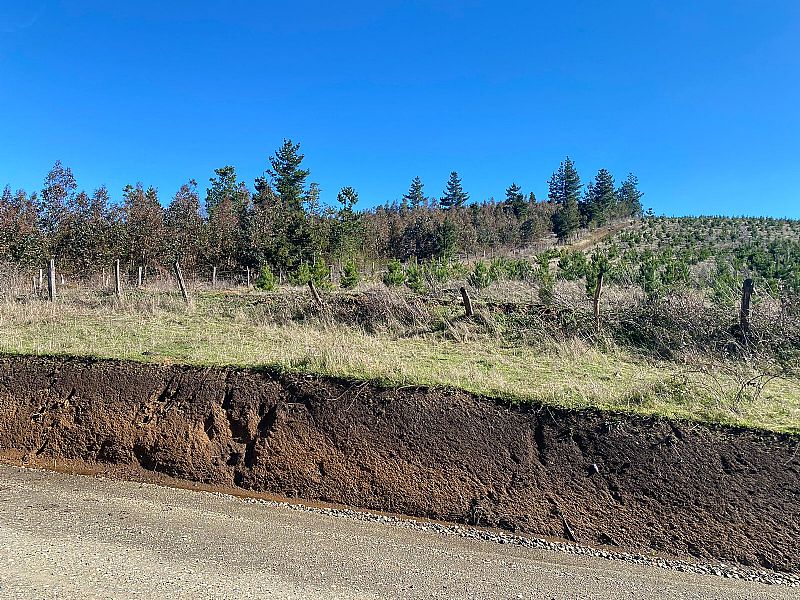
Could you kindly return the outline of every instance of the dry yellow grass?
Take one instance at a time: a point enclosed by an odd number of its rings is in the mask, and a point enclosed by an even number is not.
[[[672,362],[654,362],[621,350],[602,351],[577,341],[545,346],[513,345],[487,335],[470,341],[457,341],[437,332],[387,332],[367,334],[361,328],[341,326],[324,319],[277,322],[266,317],[257,304],[237,301],[243,298],[212,293],[198,297],[193,307],[186,309],[175,295],[142,293],[129,296],[123,307],[116,307],[112,298],[95,296],[65,298],[53,305],[39,300],[0,303],[0,352],[18,354],[70,354],[145,361],[213,365],[259,366],[357,379],[375,380],[387,385],[421,385],[453,387],[512,401],[530,401],[568,407],[585,407],[732,424],[793,433],[800,433],[800,380],[775,378],[756,393],[751,385],[737,395],[743,382],[753,373],[727,369],[696,369]],[[246,297],[270,302],[269,298],[254,294]]]

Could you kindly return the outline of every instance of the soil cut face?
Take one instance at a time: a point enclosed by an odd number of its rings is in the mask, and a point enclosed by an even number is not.
[[[34,461],[61,459],[95,465],[122,465],[206,484],[304,498],[435,519],[498,527],[522,533],[575,539],[583,543],[608,545],[799,572],[800,564],[800,437],[592,411],[571,411],[542,407],[509,407],[459,391],[421,388],[387,389],[363,383],[246,369],[159,365],[78,358],[0,357],[0,444],[5,457]]]

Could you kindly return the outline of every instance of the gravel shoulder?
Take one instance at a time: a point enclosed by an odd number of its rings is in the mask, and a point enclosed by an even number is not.
[[[797,589],[673,570],[538,547],[525,547],[482,530],[425,523],[411,523],[353,511],[303,507],[213,493],[33,470],[0,465],[0,576],[0,597],[9,598],[342,598],[680,598],[793,598]]]

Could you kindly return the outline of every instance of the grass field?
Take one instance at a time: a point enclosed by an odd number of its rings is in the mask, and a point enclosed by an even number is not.
[[[660,360],[614,344],[597,345],[578,339],[534,343],[510,339],[495,330],[481,314],[480,301],[476,320],[460,319],[458,306],[410,304],[402,293],[382,290],[329,294],[325,302],[337,305],[363,296],[383,303],[383,312],[368,325],[342,321],[334,310],[315,308],[302,287],[273,294],[250,293],[196,293],[192,308],[185,308],[175,294],[159,292],[129,292],[122,307],[106,294],[85,292],[68,294],[54,304],[34,299],[0,303],[0,352],[18,354],[71,354],[162,363],[205,365],[267,366],[276,369],[374,381],[393,386],[420,385],[453,387],[514,402],[530,402],[567,407],[588,407],[744,426],[800,434],[800,380],[793,377],[777,377],[746,362],[696,358],[692,361]],[[401,323],[390,316],[404,311],[410,316]]]

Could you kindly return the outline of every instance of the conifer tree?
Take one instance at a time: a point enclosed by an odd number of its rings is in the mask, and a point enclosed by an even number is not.
[[[266,171],[272,184],[264,177],[258,178],[256,182],[257,199],[263,209],[269,210],[270,239],[268,244],[264,245],[267,252],[266,259],[274,266],[292,271],[296,271],[301,263],[312,260],[315,252],[310,225],[304,207],[306,196],[305,183],[310,171],[300,168],[304,155],[299,153],[300,145],[286,138],[282,145],[269,160],[271,167]],[[269,200],[277,200],[273,205]]]
[[[615,215],[618,201],[613,177],[607,169],[600,169],[594,179],[588,186],[581,207],[581,215],[585,224],[593,223],[601,225]]]
[[[506,195],[505,204],[513,213],[518,218],[524,218],[527,212],[528,206],[524,196],[521,192],[521,188],[516,183],[512,183],[510,187],[506,189]]]
[[[361,216],[355,212],[354,208],[358,201],[358,194],[355,189],[350,186],[346,186],[341,189],[337,196],[337,200],[341,206],[336,215],[336,224],[334,232],[334,252],[341,258],[353,258],[358,248],[361,235]]]
[[[442,208],[448,209],[464,205],[469,198],[469,196],[463,189],[461,180],[457,172],[453,171],[450,175],[444,194],[440,201]]]
[[[403,196],[403,200],[408,203],[411,209],[416,209],[424,205],[425,201],[424,190],[424,185],[421,180],[420,177],[416,176],[411,183],[408,193]]]
[[[565,161],[561,163],[560,167],[552,176],[549,181],[549,190],[548,199],[559,206],[553,216],[553,228],[559,240],[563,242],[570,238],[580,226],[580,215],[578,203],[579,202],[581,185],[579,175],[570,158],[566,157]]]
[[[617,195],[619,200],[621,210],[625,216],[641,217],[643,210],[641,200],[643,194],[638,188],[638,179],[633,173],[629,173],[626,179],[617,191]]]

